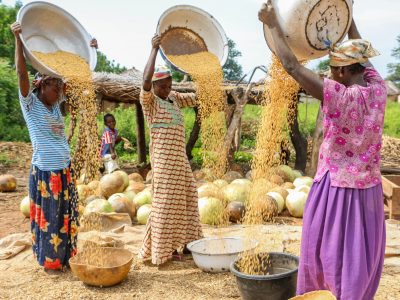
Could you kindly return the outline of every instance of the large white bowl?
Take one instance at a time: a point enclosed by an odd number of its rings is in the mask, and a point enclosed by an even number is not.
[[[279,22],[282,27],[288,43],[290,47],[299,60],[309,60],[318,58],[327,54],[330,46],[343,40],[348,32],[352,19],[352,0],[274,0]],[[264,36],[270,49],[275,53],[275,46],[269,28],[264,24]]]
[[[188,244],[187,248],[191,251],[194,261],[199,268],[206,272],[216,273],[225,272],[229,272],[231,263],[235,261],[240,253],[253,250],[258,246],[258,242],[254,240],[245,240],[244,238],[236,237],[224,237],[220,238],[216,237],[209,237],[194,241]]]
[[[21,37],[24,48],[25,55],[35,69],[41,73],[52,76],[61,77],[58,73],[42,63],[32,54],[32,51],[37,51],[45,53],[56,52],[54,51],[61,50],[73,53],[78,55],[87,61],[93,71],[97,62],[97,56],[96,49],[90,47],[90,42],[92,38],[77,20],[65,10],[53,4],[41,1],[27,3],[18,11],[17,19],[21,24],[22,30]]]
[[[216,55],[223,67],[228,57],[228,40],[222,27],[218,21],[211,15],[207,12],[194,6],[188,5],[178,5],[172,7],[167,10],[160,16],[157,27],[157,34],[160,35],[172,27],[181,27],[190,29],[199,35],[204,41],[207,46],[208,51]],[[161,49],[160,53],[164,60],[174,68],[184,73],[188,73],[186,71],[181,69],[169,61],[162,49]]]

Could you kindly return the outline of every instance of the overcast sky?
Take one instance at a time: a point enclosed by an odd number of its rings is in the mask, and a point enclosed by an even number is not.
[[[243,67],[245,73],[250,72],[256,65],[266,65],[271,54],[265,42],[262,29],[262,24],[258,21],[257,14],[263,0],[187,0],[183,1],[169,0],[106,0],[51,0],[47,2],[53,3],[67,10],[78,19],[91,35],[98,39],[100,50],[110,58],[127,67],[134,66],[138,69],[143,70],[150,50],[150,41],[155,31],[159,17],[165,10],[174,5],[183,4],[189,4],[197,6],[211,13],[221,24],[227,35],[237,43],[237,48],[244,54],[239,60]],[[354,16],[363,37],[371,41],[380,52],[381,56],[372,60],[377,69],[383,76],[387,75],[387,64],[393,61],[391,51],[396,45],[396,36],[400,35],[400,0],[355,0]],[[15,0],[2,0],[5,5],[14,5]],[[312,62],[310,66],[315,66],[316,62]],[[24,0],[24,4],[32,1]],[[257,78],[264,75],[260,73]],[[162,63],[161,58],[158,63]]]

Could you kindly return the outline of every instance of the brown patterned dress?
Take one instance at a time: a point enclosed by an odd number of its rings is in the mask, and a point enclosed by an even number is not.
[[[142,259],[152,259],[153,264],[162,264],[171,259],[174,251],[192,241],[203,237],[202,230],[199,220],[198,205],[198,197],[194,179],[185,150],[185,135],[183,115],[180,109],[184,107],[192,107],[196,105],[195,94],[171,92],[167,100],[163,100],[152,93],[142,90],[140,95],[140,99],[150,130],[150,149],[151,163],[153,172],[152,189],[153,194],[152,207],[143,244],[139,254]]]

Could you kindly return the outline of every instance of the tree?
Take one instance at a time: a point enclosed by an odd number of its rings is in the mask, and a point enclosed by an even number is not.
[[[99,51],[97,51],[97,64],[95,70],[97,72],[103,72],[114,73],[119,74],[127,70],[126,67],[122,66],[118,63],[116,63],[113,59],[112,61],[108,60],[105,54]]]
[[[0,57],[7,58],[13,65],[14,63],[15,41],[14,36],[10,29],[10,25],[15,22],[17,13],[22,4],[20,1],[17,1],[14,7],[4,5],[0,3]]]
[[[29,141],[29,136],[21,110],[18,99],[18,83],[16,74],[12,67],[14,65],[15,39],[13,34],[10,29],[10,25],[15,22],[17,13],[22,4],[20,1],[17,1],[14,7],[4,5],[0,3],[0,113],[0,140],[13,141]]]
[[[229,46],[228,58],[223,68],[224,76],[225,79],[235,81],[235,80],[239,80],[242,76],[243,75],[243,71],[242,66],[238,63],[237,58],[242,56],[242,53],[238,50],[236,48],[236,43],[228,37],[228,48]]]
[[[398,46],[392,50],[392,57],[393,57],[399,62],[388,64],[389,74],[390,75],[386,78],[394,82],[400,87],[400,34],[397,38]]]
[[[0,140],[7,141],[29,141],[28,131],[24,121],[18,99],[18,83],[16,73],[10,65],[7,59],[0,59],[0,112],[1,110],[0,119]]]

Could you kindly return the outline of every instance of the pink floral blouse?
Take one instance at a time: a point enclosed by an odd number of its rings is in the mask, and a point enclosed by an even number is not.
[[[331,185],[338,187],[363,189],[372,187],[381,183],[380,164],[380,153],[387,93],[385,82],[374,68],[366,68],[364,75],[368,87],[356,85],[348,87],[329,79],[324,80],[324,97],[322,109],[324,116],[323,123],[324,129],[324,139],[320,148],[318,168],[314,181],[318,182],[330,171]]]

